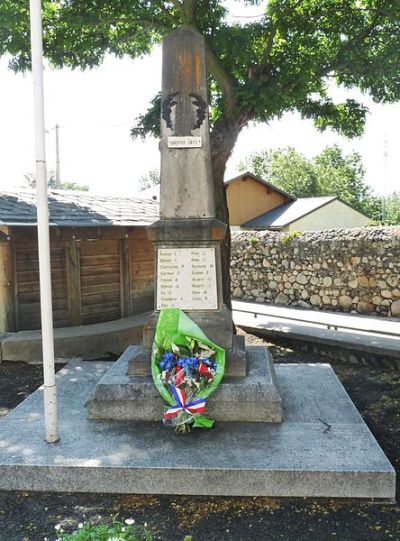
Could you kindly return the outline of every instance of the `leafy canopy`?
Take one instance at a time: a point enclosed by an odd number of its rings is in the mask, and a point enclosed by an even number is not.
[[[290,147],[285,149],[269,150],[252,154],[239,166],[243,170],[249,170],[278,187],[297,197],[328,196],[336,196],[350,204],[374,220],[381,221],[382,217],[382,200],[374,194],[365,181],[365,173],[360,154],[355,152],[345,155],[338,145],[326,147],[323,152],[310,160]],[[395,211],[395,205],[400,203],[399,195],[394,194],[387,198],[386,205],[387,211],[383,217],[386,224],[399,223],[400,213],[400,207]]]
[[[245,5],[259,5],[262,17],[249,19],[245,24],[228,24],[224,2],[215,0],[43,0],[44,53],[53,67],[91,68],[100,64],[106,53],[135,58],[146,54],[168,33],[183,24],[194,25],[206,37],[213,121],[216,128],[224,127],[238,132],[249,120],[268,121],[288,111],[299,111],[304,118],[312,118],[320,129],[331,127],[349,136],[360,135],[365,120],[366,108],[354,100],[334,104],[328,93],[328,82],[332,79],[345,87],[356,87],[370,94],[377,102],[394,102],[400,97],[400,79],[398,61],[400,46],[400,4],[391,0],[270,0],[266,3],[255,0],[241,2]],[[0,55],[11,53],[10,67],[15,70],[26,70],[30,66],[28,0],[1,0],[0,5]],[[158,132],[158,117],[152,115],[143,117],[143,129]],[[156,98],[152,113],[156,113],[158,102]]]

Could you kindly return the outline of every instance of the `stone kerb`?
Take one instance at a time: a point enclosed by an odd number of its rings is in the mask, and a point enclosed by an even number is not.
[[[343,229],[298,233],[287,233],[267,231],[259,232],[232,232],[231,263],[232,294],[234,298],[264,303],[274,303],[316,309],[396,317],[400,317],[400,226],[367,228]]]

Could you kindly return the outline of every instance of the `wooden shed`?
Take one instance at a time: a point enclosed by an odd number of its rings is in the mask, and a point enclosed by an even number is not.
[[[65,327],[110,321],[152,309],[154,305],[154,251],[152,243],[147,239],[145,228],[158,219],[158,202],[132,197],[97,196],[82,192],[49,191],[49,198],[53,310],[54,327]],[[16,193],[0,191],[0,333],[40,328],[39,274],[35,195],[34,191],[23,190]]]

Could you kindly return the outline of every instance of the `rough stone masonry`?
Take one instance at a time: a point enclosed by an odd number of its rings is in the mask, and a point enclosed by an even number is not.
[[[400,226],[348,229],[338,229],[294,234],[268,231],[232,233],[231,264],[232,292],[234,298],[264,303],[274,303],[316,309],[379,315],[384,316],[400,317]]]

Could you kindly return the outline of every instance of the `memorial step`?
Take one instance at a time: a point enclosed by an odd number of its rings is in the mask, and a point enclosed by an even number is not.
[[[228,376],[224,378],[218,388],[209,398],[207,402],[207,414],[216,421],[265,422],[278,423],[282,422],[282,402],[276,384],[274,365],[266,348],[259,346],[253,346],[246,349],[247,375],[242,377],[236,377]],[[87,403],[89,419],[144,421],[152,421],[161,420],[166,403],[162,399],[149,375],[128,375],[128,365],[130,360],[139,346],[131,346],[111,367],[98,383],[92,396]]]
[[[329,365],[315,363],[294,365],[288,363],[275,365],[278,386],[282,393],[285,420],[281,423],[218,423],[210,430],[197,430],[185,435],[178,434],[160,423],[97,421],[88,420],[85,404],[95,386],[110,366],[109,362],[76,361],[67,364],[56,376],[59,405],[60,441],[49,445],[44,439],[43,402],[43,388],[36,391],[0,421],[0,490],[26,491],[171,494],[240,496],[354,498],[383,499],[393,501],[395,496],[395,472]]]

